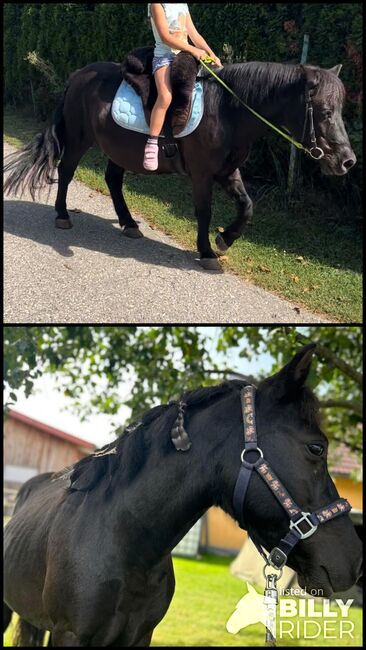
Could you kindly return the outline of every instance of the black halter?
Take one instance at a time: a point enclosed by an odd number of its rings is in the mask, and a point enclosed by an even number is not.
[[[338,499],[332,503],[313,512],[304,512],[293,500],[264,458],[261,450],[257,445],[257,436],[255,416],[255,388],[251,385],[243,388],[241,392],[241,400],[243,416],[245,446],[241,454],[242,463],[234,490],[233,501],[235,515],[241,528],[246,529],[243,520],[243,508],[247,490],[253,469],[262,477],[290,518],[289,531],[271,551],[267,557],[261,546],[253,540],[259,552],[269,565],[279,570],[286,564],[289,554],[295,545],[301,540],[308,538],[316,532],[318,526],[338,516],[345,514],[351,510],[351,506],[346,499]],[[250,463],[246,457],[250,452],[259,454],[258,458]]]

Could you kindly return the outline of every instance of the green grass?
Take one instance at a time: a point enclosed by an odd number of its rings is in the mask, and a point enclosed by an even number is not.
[[[251,625],[236,635],[229,634],[225,629],[226,622],[234,610],[237,602],[246,592],[246,584],[230,575],[228,565],[232,559],[206,555],[199,561],[182,558],[174,558],[174,564],[176,580],[176,590],[173,600],[166,616],[156,629],[152,641],[152,646],[264,646],[264,628],[262,624]],[[362,646],[362,611],[358,608],[351,608],[350,618],[355,624],[354,638],[325,640],[321,637],[314,639],[277,640],[277,646],[323,646],[336,647],[348,645],[355,646]],[[11,629],[4,637],[6,647],[11,645]]]
[[[356,223],[345,219],[336,205],[331,205],[328,197],[320,195],[309,195],[293,201],[286,209],[281,207],[278,190],[274,188],[255,205],[254,225],[247,228],[243,237],[231,248],[223,262],[224,268],[268,290],[310,310],[317,312],[337,322],[362,322],[362,238]],[[158,227],[184,245],[195,250],[196,226],[193,211],[191,183],[188,178],[176,176],[143,176],[128,174],[126,178],[125,191],[126,200],[133,213],[142,215],[150,224]],[[86,154],[77,170],[75,177],[94,189],[109,195],[104,179],[106,159],[99,151],[92,150]],[[29,140],[39,128],[33,119],[7,109],[5,113],[5,139],[17,147]],[[212,238],[216,228],[223,227],[231,221],[235,213],[234,205],[221,190],[216,189],[213,203]]]

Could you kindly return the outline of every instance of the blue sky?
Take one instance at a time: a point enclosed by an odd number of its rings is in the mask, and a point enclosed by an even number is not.
[[[71,400],[57,390],[57,378],[47,374],[36,382],[34,393],[26,399],[23,392],[17,391],[18,400],[14,408],[18,411],[38,420],[101,446],[111,441],[114,436],[111,432],[111,422],[119,419],[122,425],[129,415],[129,409],[122,406],[117,417],[103,414],[91,417],[87,422],[80,422],[78,416],[73,414]],[[237,350],[232,350],[224,357],[214,352],[215,342],[218,332],[218,327],[199,328],[207,337],[207,346],[215,361],[219,364],[225,360],[225,365],[243,374],[251,374],[255,376],[260,371],[265,370],[269,372],[272,364],[272,359],[270,355],[264,353],[250,360],[240,358]],[[129,382],[123,382],[123,394],[129,393]]]

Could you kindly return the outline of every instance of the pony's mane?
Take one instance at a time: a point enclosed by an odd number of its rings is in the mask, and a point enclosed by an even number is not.
[[[228,86],[234,87],[237,94],[245,101],[249,104],[262,104],[269,99],[284,92],[296,82],[300,83],[302,80],[302,75],[299,66],[288,64],[261,62],[249,62],[247,63],[236,63],[225,66],[219,75]]]
[[[139,422],[127,426],[119,438],[97,450],[92,454],[84,458],[54,475],[52,480],[67,479],[71,482],[67,489],[67,494],[75,490],[90,491],[103,478],[109,479],[106,488],[110,485],[112,477],[117,468],[123,468],[124,477],[126,481],[132,480],[143,466],[153,438],[161,433],[163,434],[170,431],[177,417],[179,405],[183,403],[186,409],[204,406],[213,400],[233,391],[238,391],[249,382],[242,380],[231,380],[212,387],[201,387],[183,394],[180,400],[173,400],[167,404],[154,407],[145,413]],[[165,434],[163,445],[167,449],[175,450],[170,439],[166,439]]]
[[[154,439],[160,437],[162,451],[168,453],[174,451],[171,438],[167,434],[172,428],[177,418],[179,408],[183,404],[187,413],[192,409],[205,407],[211,402],[230,393],[239,393],[242,388],[251,382],[235,379],[210,387],[201,387],[185,393],[179,400],[174,400],[165,405],[161,405],[154,407],[145,413],[140,421],[126,427],[122,435],[116,440],[108,444],[69,467],[54,475],[52,480],[68,479],[70,483],[66,490],[67,495],[77,490],[84,492],[92,490],[100,480],[104,480],[107,495],[114,474],[118,468],[122,480],[128,483],[138,474],[145,462]],[[311,425],[320,425],[318,399],[309,388],[304,387],[299,397],[300,416]]]
[[[295,64],[264,62],[249,62],[247,63],[237,63],[226,65],[218,74],[227,85],[232,88],[244,101],[253,106],[258,106],[282,94],[297,85],[299,93],[304,87],[304,78],[303,73],[299,65]],[[319,72],[319,83],[316,89],[316,95],[329,102],[331,106],[343,104],[345,96],[345,89],[340,79],[328,71],[315,66],[306,66]],[[229,96],[227,92],[216,82],[216,92],[221,96],[232,103],[237,104],[237,100]]]

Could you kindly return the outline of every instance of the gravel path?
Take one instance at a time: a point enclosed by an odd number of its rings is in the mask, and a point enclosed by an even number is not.
[[[77,180],[69,185],[68,205],[74,225],[72,230],[60,230],[54,228],[56,186],[53,186],[47,202],[48,187],[35,204],[27,194],[20,198],[6,196],[4,212],[5,231],[4,240],[4,307],[6,323],[173,323],[313,323],[326,321],[232,275],[227,271],[223,274],[203,271],[198,264],[194,253],[186,251],[171,238],[150,227],[144,220],[136,215],[145,238],[131,241],[122,235],[110,198],[92,190]],[[5,155],[15,149],[5,143]],[[72,209],[83,210],[73,214]]]

